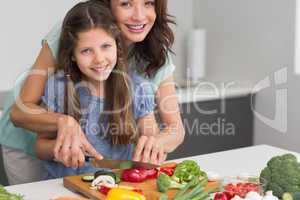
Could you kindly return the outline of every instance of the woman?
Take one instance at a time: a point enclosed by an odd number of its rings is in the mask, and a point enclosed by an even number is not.
[[[108,5],[116,19],[117,24],[121,30],[123,38],[128,48],[131,50],[129,60],[131,68],[139,73],[149,79],[153,86],[153,93],[155,96],[159,115],[164,128],[161,130],[161,134],[154,136],[142,136],[139,140],[134,153],[133,160],[148,162],[162,162],[166,157],[167,153],[171,152],[184,140],[184,130],[180,116],[178,102],[175,93],[174,83],[172,74],[174,67],[168,53],[174,40],[172,31],[168,25],[171,21],[167,12],[167,0],[106,0]],[[11,119],[16,126],[28,129],[34,132],[52,132],[57,133],[57,141],[54,153],[56,158],[61,160],[72,155],[80,157],[82,154],[81,148],[85,152],[96,157],[101,157],[89,143],[82,132],[72,125],[73,119],[61,114],[48,112],[39,106],[40,99],[43,93],[44,86],[47,79],[46,75],[48,68],[55,68],[58,39],[60,31],[60,23],[48,34],[44,40],[42,48],[38,57],[32,68],[33,74],[29,75],[24,83],[20,94],[20,98],[12,108],[11,113]],[[33,136],[26,133],[23,133],[1,142],[5,146],[2,153],[24,154],[23,152],[29,152],[33,145]],[[17,171],[10,170],[10,165],[16,165],[17,160],[11,161],[12,157],[7,154],[4,159],[8,176],[16,176]],[[22,137],[22,142],[23,146],[17,145],[15,140]],[[62,152],[60,149],[69,149]],[[30,157],[31,163],[34,158]],[[33,173],[37,170],[32,168]],[[19,106],[21,101],[23,106]],[[27,138],[26,134],[32,138]],[[22,166],[21,162],[18,166]],[[35,112],[28,112],[28,110]]]

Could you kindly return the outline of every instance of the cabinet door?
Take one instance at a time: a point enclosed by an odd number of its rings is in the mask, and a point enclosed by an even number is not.
[[[168,159],[173,159],[197,155],[232,149],[241,147],[250,146],[253,144],[253,114],[251,108],[251,98],[249,94],[248,96],[229,98],[221,100],[215,100],[200,102],[185,103],[180,105],[181,109],[181,114],[186,133],[184,142],[173,152],[169,154]]]

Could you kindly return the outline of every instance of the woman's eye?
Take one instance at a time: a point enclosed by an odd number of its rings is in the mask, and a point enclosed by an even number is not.
[[[129,7],[130,7],[130,3],[128,2],[121,2],[121,6],[126,8]]]
[[[80,52],[83,54],[88,54],[92,51],[89,49],[85,49]]]
[[[104,49],[110,48],[112,45],[110,44],[103,44],[102,47]]]

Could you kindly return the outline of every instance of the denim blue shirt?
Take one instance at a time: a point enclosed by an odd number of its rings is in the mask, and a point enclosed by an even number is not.
[[[109,137],[105,137],[107,128],[106,124],[99,124],[100,115],[103,110],[104,103],[104,99],[94,96],[92,96],[87,88],[77,84],[75,87],[80,100],[82,115],[80,122],[81,127],[87,138],[94,148],[106,158],[115,159],[131,159],[134,147],[133,144],[113,146],[110,142]],[[135,73],[130,74],[132,89],[132,100],[133,114],[135,119],[138,119],[154,111],[155,104],[153,95],[151,93],[151,87],[145,79]],[[55,112],[63,113],[66,78],[62,72],[60,71],[48,78],[45,88],[44,96],[42,96],[42,102],[50,109]],[[56,178],[71,175],[93,172],[100,169],[94,169],[88,162],[83,167],[76,169],[68,168],[59,162],[51,161],[45,161],[45,166],[47,173],[46,179],[52,178]]]

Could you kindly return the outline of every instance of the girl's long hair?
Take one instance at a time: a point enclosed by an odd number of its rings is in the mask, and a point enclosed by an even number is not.
[[[57,63],[58,67],[57,70],[63,70],[66,76],[65,98],[64,109],[65,114],[71,115],[77,120],[79,121],[81,117],[80,103],[78,94],[76,93],[75,84],[82,80],[82,74],[77,65],[72,59],[74,49],[78,40],[78,34],[95,28],[100,28],[104,30],[112,37],[116,40],[117,48],[117,64],[105,83],[105,93],[104,114],[100,116],[101,121],[99,123],[105,122],[108,126],[108,133],[104,133],[111,139],[111,143],[125,145],[136,141],[137,135],[137,131],[132,112],[131,97],[132,98],[129,80],[126,75],[127,73],[127,52],[125,52],[124,45],[121,39],[121,34],[112,15],[107,2],[91,0],[85,2],[79,3],[70,10],[65,17],[63,23],[60,37]]]
[[[167,0],[155,0],[155,5],[156,19],[154,24],[152,28],[144,40],[141,42],[136,43],[133,49],[130,54],[132,56],[138,61],[146,61],[149,63],[145,70],[146,74],[150,77],[153,77],[158,70],[165,64],[168,58],[168,52],[172,52],[171,48],[174,42],[174,34],[170,26],[176,24],[172,16],[167,13]],[[94,0],[97,1],[103,1],[109,5],[111,0]]]

